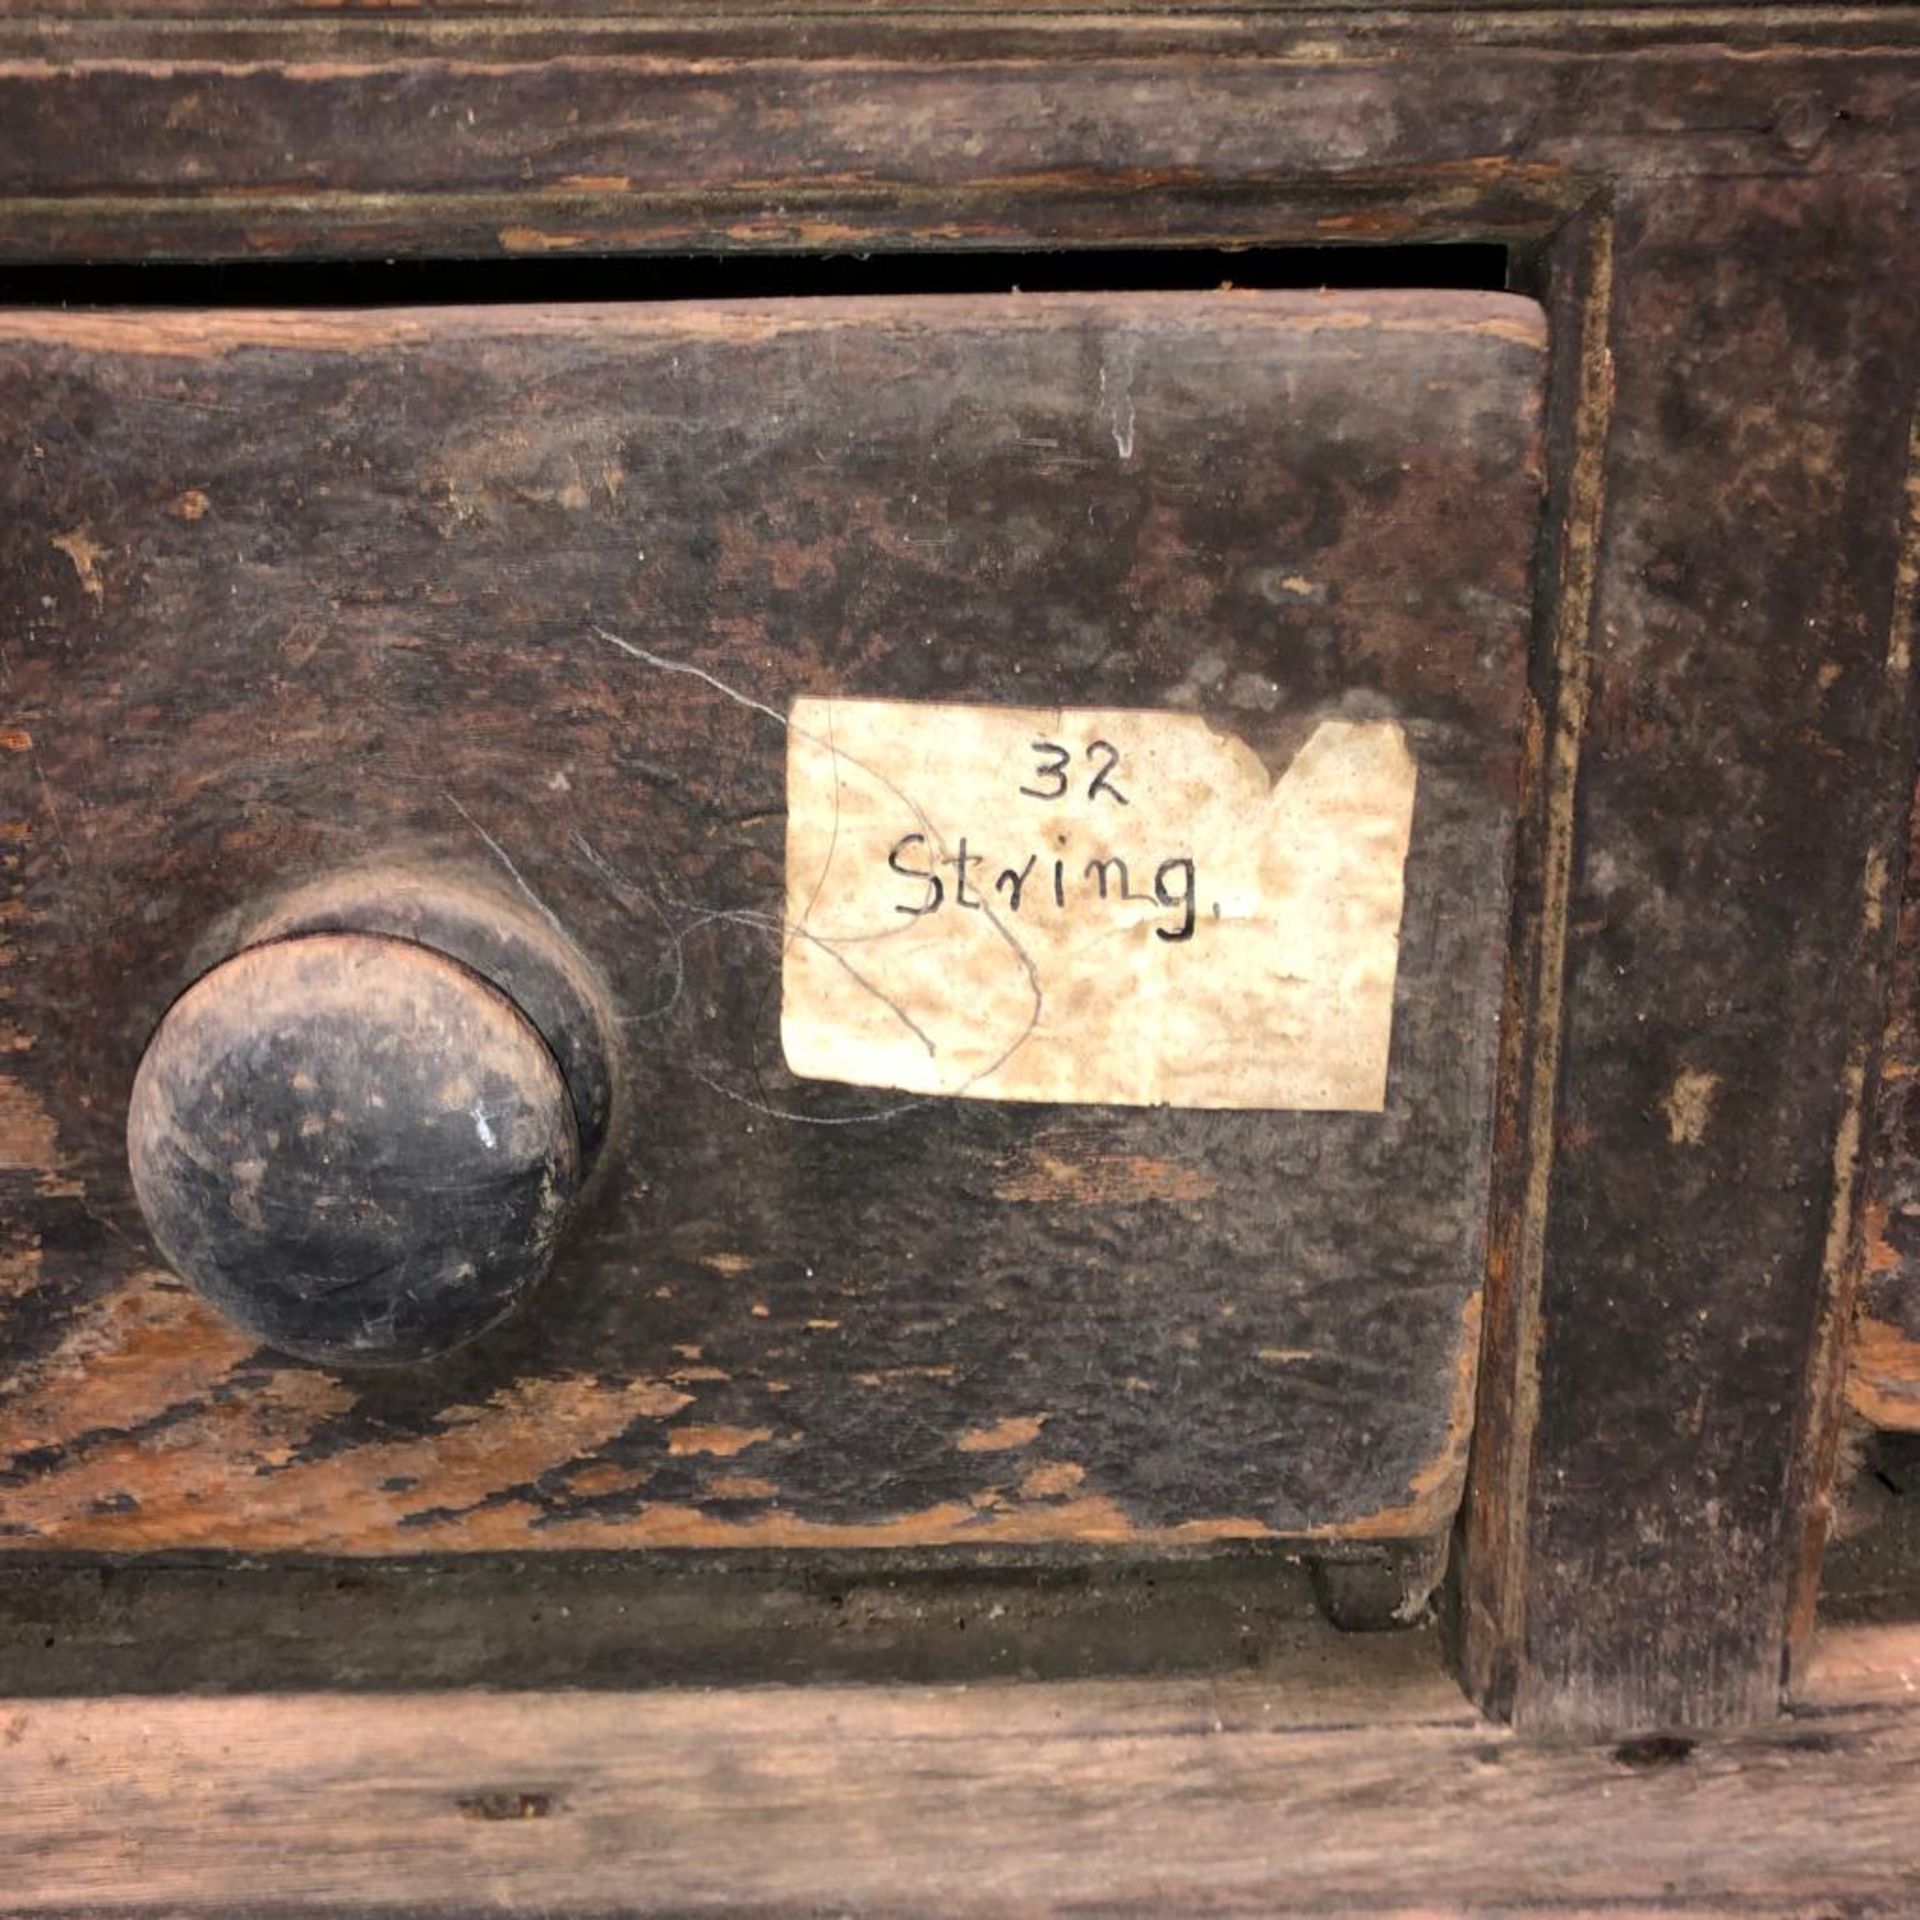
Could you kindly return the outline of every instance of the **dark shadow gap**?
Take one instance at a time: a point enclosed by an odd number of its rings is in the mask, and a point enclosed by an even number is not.
[[[1224,249],[1139,248],[1119,250],[880,253],[823,257],[767,254],[434,261],[165,263],[0,268],[0,304],[69,307],[249,307],[338,308],[886,296],[1207,290],[1226,285],[1246,289],[1505,289],[1509,283],[1509,250],[1491,243],[1459,245]]]
[[[475,1687],[633,1689],[663,1686],[829,1683],[967,1684],[995,1680],[1251,1673],[1336,1690],[1349,1672],[1429,1676],[1441,1663],[1441,1635],[1430,1621],[1389,1633],[1342,1635],[1318,1609],[1307,1570],[1286,1556],[1253,1549],[1216,1558],[1150,1564],[1103,1560],[1037,1567],[845,1565],[779,1567],[702,1555],[677,1563],[651,1555],[477,1555],[416,1562],[214,1559],[198,1564],[57,1563],[34,1557],[0,1568],[0,1692],[12,1697],[307,1691],[429,1691]]]

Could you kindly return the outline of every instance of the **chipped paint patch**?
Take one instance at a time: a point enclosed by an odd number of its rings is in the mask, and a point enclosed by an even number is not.
[[[961,1452],[974,1453],[1010,1450],[1030,1444],[1038,1438],[1049,1416],[1043,1413],[1029,1416],[1011,1416],[991,1425],[966,1431],[955,1442],[956,1449]]]
[[[1854,1413],[1877,1428],[1889,1431],[1920,1432],[1920,1343],[1895,1324],[1863,1314],[1856,1321],[1851,1345],[1847,1400]]]
[[[742,1428],[719,1425],[686,1425],[670,1429],[667,1436],[669,1454],[674,1456],[705,1455],[731,1457],[774,1438],[773,1430],[768,1428]]]
[[[0,1248],[0,1303],[20,1299],[33,1292],[41,1285],[43,1277],[40,1243],[36,1238],[25,1244]]]
[[[706,1484],[707,1496],[712,1499],[777,1499],[779,1489],[772,1481],[749,1476],[721,1474],[713,1476]]]
[[[1015,1203],[1100,1207],[1155,1202],[1192,1205],[1211,1199],[1219,1192],[1219,1179],[1199,1168],[1142,1154],[1097,1153],[1071,1158],[1037,1149],[1026,1163],[1017,1167],[993,1189],[997,1198]]]
[[[152,1420],[171,1408],[206,1398],[253,1350],[255,1341],[231,1328],[213,1309],[161,1269],[139,1272],[126,1286],[87,1305],[52,1350],[3,1382],[8,1396],[0,1406],[0,1458],[10,1458],[50,1443],[59,1435],[124,1430]],[[21,1488],[8,1496],[8,1510],[32,1495]]]
[[[654,1379],[611,1385],[580,1375],[516,1382],[484,1402],[445,1409],[434,1432],[306,1459],[304,1450],[322,1423],[350,1411],[358,1397],[346,1383],[322,1371],[284,1365],[230,1384],[227,1376],[248,1354],[245,1343],[194,1298],[157,1278],[105,1301],[85,1331],[68,1342],[41,1398],[20,1394],[0,1412],[0,1442],[16,1452],[60,1432],[80,1434],[72,1459],[8,1494],[7,1519],[30,1530],[30,1543],[107,1551],[195,1548],[377,1552],[434,1550],[452,1532],[463,1548],[532,1544],[537,1507],[501,1495],[527,1483],[554,1457],[589,1457],[642,1419],[663,1420],[690,1404],[690,1396]],[[176,1406],[194,1406],[193,1424],[140,1433],[127,1427]],[[73,1415],[74,1362],[98,1403]],[[131,1407],[125,1393],[137,1382],[143,1393]]]
[[[498,236],[500,245],[508,253],[541,253],[577,249],[585,243],[584,235],[563,234],[525,226],[510,226],[500,229]]]
[[[584,1498],[594,1498],[642,1484],[648,1476],[645,1470],[605,1463],[596,1463],[582,1468],[567,1475],[567,1488],[571,1495]]]
[[[0,1171],[57,1172],[62,1169],[55,1120],[30,1089],[10,1077],[0,1077]]]
[[[1719,1074],[1689,1068],[1678,1075],[1660,1104],[1667,1125],[1670,1144],[1696,1146],[1703,1140],[1721,1082]]]
[[[1070,1493],[1082,1483],[1085,1477],[1085,1469],[1078,1464],[1067,1462],[1057,1462],[1038,1467],[1027,1473],[1019,1483],[1020,1496],[1030,1499],[1054,1499]]]
[[[50,544],[71,561],[82,590],[99,604],[104,602],[104,583],[97,565],[110,551],[95,540],[89,527],[83,526],[63,534],[52,536]]]

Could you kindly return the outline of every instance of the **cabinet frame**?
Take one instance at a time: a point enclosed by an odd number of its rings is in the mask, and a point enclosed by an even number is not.
[[[0,264],[616,254],[636,262],[635,293],[670,290],[672,257],[706,253],[1499,242],[1553,317],[1551,494],[1532,664],[1537,712],[1510,959],[1480,1403],[1455,1584],[1462,1673],[1485,1709],[1537,1732],[1699,1728],[1768,1718],[1807,1643],[1842,1426],[1846,1328],[1860,1251],[1859,1205],[1912,774],[1911,635],[1919,555],[1920,13],[1909,7],[1124,10],[829,10],[481,6],[456,19],[260,4],[238,19],[189,0],[107,7],[71,0],[0,22]],[[3,1110],[0,1159],[27,1187],[50,1172],[33,1126]],[[30,725],[16,732],[28,832],[73,831],[31,773]]]

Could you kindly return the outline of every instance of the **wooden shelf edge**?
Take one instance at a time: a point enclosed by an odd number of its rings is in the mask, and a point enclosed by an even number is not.
[[[1439,1670],[1302,1689],[1274,1676],[910,1687],[0,1701],[0,1913],[260,1914],[839,1912],[1041,1913],[1083,1903],[1134,1910],[1519,1912],[1788,1912],[1820,1899],[1871,1914],[1913,1897],[1912,1809],[1920,1794],[1920,1628],[1830,1634],[1818,1648],[1793,1718],[1700,1744],[1669,1735],[1598,1747],[1531,1744],[1478,1720]]]

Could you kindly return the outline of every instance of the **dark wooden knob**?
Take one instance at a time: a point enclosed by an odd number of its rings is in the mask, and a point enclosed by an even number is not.
[[[423,944],[371,931],[307,932],[249,947],[206,974],[171,1007],[154,1034],[136,1075],[128,1123],[133,1186],[157,1245],[170,1264],[226,1315],[270,1344],[304,1358],[345,1366],[419,1361],[451,1349],[505,1316],[545,1270],[582,1176],[581,1132],[567,1082],[546,1039],[512,998],[462,962]]]

